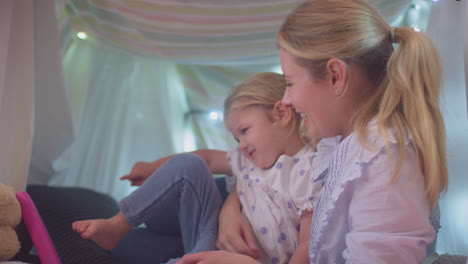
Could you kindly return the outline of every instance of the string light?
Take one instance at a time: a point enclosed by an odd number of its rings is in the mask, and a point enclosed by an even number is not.
[[[87,35],[85,32],[78,32],[77,35],[78,38],[83,39],[87,39],[88,36]]]
[[[219,114],[215,111],[213,111],[209,113],[209,117],[211,120],[215,120],[219,119]]]

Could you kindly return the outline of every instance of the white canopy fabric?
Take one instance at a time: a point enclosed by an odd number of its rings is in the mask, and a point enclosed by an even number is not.
[[[28,173],[33,174],[29,181],[34,183],[47,182],[58,168],[53,168],[53,161],[60,156],[73,139],[73,132],[72,121],[62,73],[62,63],[54,1],[20,1],[6,0],[0,2],[0,118],[1,122],[0,131],[0,182],[14,187],[19,191],[25,188]]]
[[[21,1],[7,0],[0,2],[0,122],[0,182],[7,185],[13,186],[18,190],[23,190],[26,182],[32,146],[34,117],[34,64],[33,51],[34,47],[33,36],[33,1]]]

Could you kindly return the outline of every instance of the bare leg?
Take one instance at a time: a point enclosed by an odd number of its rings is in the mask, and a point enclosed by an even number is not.
[[[122,239],[122,237],[126,234],[131,230],[132,226],[126,219],[121,211],[118,214],[108,219],[97,219],[78,221],[72,223],[72,226],[75,231],[81,234],[84,239],[91,239],[101,247],[106,250],[110,250],[117,246],[118,242]]]

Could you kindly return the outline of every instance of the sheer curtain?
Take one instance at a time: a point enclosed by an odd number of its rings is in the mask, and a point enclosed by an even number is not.
[[[174,63],[136,55],[91,41],[76,39],[68,49],[64,57],[65,80],[70,94],[76,129],[76,139],[71,147],[56,163],[68,165],[68,169],[56,174],[50,184],[64,186],[80,186],[111,194],[118,200],[134,189],[126,182],[119,182],[118,177],[128,173],[135,161],[151,161],[157,158],[183,150],[183,114],[186,110],[185,93],[177,77]]]
[[[33,135],[34,113],[34,49],[33,34],[34,30],[33,17],[33,1],[23,1],[5,0],[0,2],[0,122],[0,182],[13,187],[18,191],[25,188],[31,152]]]
[[[23,190],[27,182],[47,182],[55,170],[52,165],[54,159],[56,159],[73,140],[73,133],[71,117],[62,76],[62,65],[54,2],[46,0],[28,1],[14,1],[6,0],[0,2],[0,151],[0,165],[1,171],[0,182],[13,186],[18,190]]]
[[[32,148],[31,159],[28,176],[27,184],[40,184],[48,182],[52,177],[55,172],[64,169],[56,161],[74,140],[74,134],[70,106],[63,76],[62,57],[59,39],[58,25],[55,12],[55,6],[53,1],[45,0],[35,0],[34,5],[34,75],[35,94],[34,98],[35,104],[34,138]]]
[[[465,1],[438,1],[433,4],[428,26],[428,33],[439,51],[443,64],[443,87],[441,104],[446,126],[447,138],[447,152],[449,175],[449,184],[447,192],[440,201],[441,219],[442,227],[439,234],[437,244],[437,252],[461,255],[468,255],[468,176],[468,160],[467,156],[468,146],[468,124],[467,101],[467,89],[465,80],[467,71],[465,67],[465,61],[468,55],[464,50],[467,44],[464,40],[467,29],[466,19],[468,6]]]

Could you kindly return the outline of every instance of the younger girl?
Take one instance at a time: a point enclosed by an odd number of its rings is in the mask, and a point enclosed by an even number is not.
[[[300,116],[291,108],[285,107],[281,102],[286,86],[284,79],[281,75],[273,73],[262,73],[254,76],[240,84],[225,101],[225,121],[227,127],[238,143],[238,148],[227,153],[211,150],[195,151],[207,164],[192,154],[182,154],[170,159],[147,179],[141,187],[120,202],[121,212],[109,219],[87,220],[73,223],[73,228],[85,238],[90,238],[104,248],[112,249],[130,229],[152,218],[168,218],[161,209],[170,206],[179,206],[179,219],[185,251],[190,253],[215,249],[216,231],[216,218],[220,205],[220,199],[210,173],[221,173],[235,176],[237,183],[235,188],[242,207],[242,212],[247,218],[260,245],[258,257],[262,263],[306,263],[312,211],[322,186],[320,177],[314,179],[309,175],[320,175],[311,166],[315,153],[311,146],[304,144],[299,136]],[[138,182],[143,180],[128,176],[132,182]],[[158,165],[168,158],[154,162]]]

